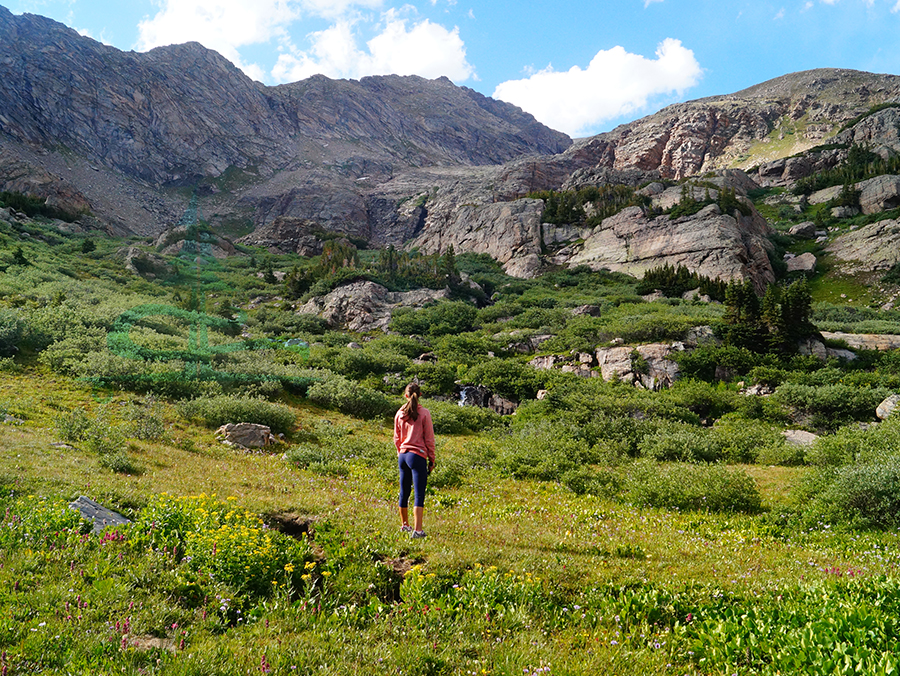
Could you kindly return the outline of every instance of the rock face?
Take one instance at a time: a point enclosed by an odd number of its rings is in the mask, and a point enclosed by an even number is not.
[[[667,215],[649,219],[639,207],[628,208],[605,220],[584,239],[583,243],[573,246],[570,253],[564,249],[559,255],[568,256],[567,263],[571,265],[584,264],[596,269],[604,268],[640,276],[649,269],[667,264],[673,266],[684,265],[693,271],[712,278],[753,280],[760,289],[775,279],[767,253],[773,247],[766,236],[772,232],[766,221],[754,212],[752,216],[722,214],[716,205],[710,205],[696,214],[671,220]]]
[[[841,332],[831,332],[823,331],[821,333],[824,339],[844,341],[850,348],[859,349],[885,351],[900,348],[900,336],[887,334],[853,334]]]
[[[849,272],[860,266],[866,270],[887,270],[900,260],[900,219],[896,220],[882,220],[847,233],[838,237],[826,247],[827,251],[833,254],[836,259],[844,262],[843,269]]]
[[[398,307],[422,307],[437,300],[449,298],[449,292],[445,290],[435,291],[423,289],[406,292],[391,292],[381,285],[368,281],[360,281],[341,286],[325,296],[313,298],[297,309],[298,313],[317,315],[324,319],[330,326],[356,332],[366,332],[378,329],[386,331],[390,322],[392,311]]]
[[[596,355],[602,377],[606,380],[617,378],[626,382],[638,384],[649,390],[657,390],[670,387],[680,375],[678,364],[668,358],[676,348],[667,344],[648,344],[635,347],[624,346],[598,349]]]

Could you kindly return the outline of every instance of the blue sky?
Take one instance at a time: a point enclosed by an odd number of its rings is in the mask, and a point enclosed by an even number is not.
[[[373,74],[416,74],[431,78],[446,75],[456,83],[518,105],[548,125],[574,136],[586,136],[656,111],[668,103],[733,92],[783,74],[818,67],[837,67],[900,75],[900,0],[643,0],[495,2],[475,0],[127,0],[0,0],[11,12],[43,14],[119,49],[144,51],[156,46],[195,40],[223,54],[252,77],[269,85],[294,81],[319,72],[334,78],[357,78]]]

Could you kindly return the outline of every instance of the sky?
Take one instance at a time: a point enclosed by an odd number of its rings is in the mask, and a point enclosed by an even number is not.
[[[196,41],[222,54],[254,79],[271,86],[296,81],[318,73],[334,78],[358,79],[365,76],[391,74],[447,77],[457,84],[518,106],[549,126],[577,138],[603,132],[677,102],[730,93],[788,73],[820,67],[844,68],[900,75],[900,0],[534,0],[528,3],[505,0],[89,0],[0,0],[0,4],[16,14],[27,12],[50,17],[94,39],[123,50],[145,51],[162,45]]]

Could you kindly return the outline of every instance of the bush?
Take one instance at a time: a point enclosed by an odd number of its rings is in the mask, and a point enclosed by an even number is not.
[[[722,465],[661,464],[651,461],[640,461],[633,464],[625,475],[624,486],[624,499],[637,506],[718,512],[758,513],[761,509],[761,496],[753,479],[743,472],[730,469]]]
[[[446,301],[418,310],[408,310],[400,309],[393,314],[390,327],[394,331],[407,335],[420,334],[435,336],[451,335],[471,331],[477,316],[477,309],[469,304],[457,301]]]
[[[641,457],[654,459],[658,461],[707,462],[713,462],[719,459],[719,451],[708,433],[701,428],[684,424],[670,423],[660,427],[654,432],[643,437],[638,444]]]
[[[466,370],[462,379],[465,384],[483,385],[499,396],[517,401],[534,398],[542,383],[541,378],[542,374],[532,367],[520,361],[496,358],[486,360],[471,366]]]
[[[880,402],[892,392],[883,387],[861,388],[840,384],[817,386],[789,382],[780,386],[773,396],[777,401],[813,416],[813,425],[827,429],[835,429],[841,425],[854,420],[872,420],[875,416],[875,411]]]
[[[727,416],[715,424],[709,431],[712,444],[716,447],[718,458],[728,463],[754,463],[786,465],[803,464],[803,453],[799,446],[786,447],[784,437],[778,428],[765,423]]]
[[[189,420],[198,420],[208,427],[215,428],[228,423],[246,422],[269,426],[275,432],[289,433],[294,427],[296,420],[296,414],[286,406],[272,403],[260,398],[235,395],[217,395],[197,398],[179,403],[177,409],[180,415]]]
[[[18,353],[20,344],[25,332],[25,323],[16,311],[10,309],[2,308],[0,311],[0,356],[6,357],[12,356]]]
[[[339,376],[333,376],[310,387],[307,394],[309,400],[323,407],[339,410],[343,413],[364,419],[391,418],[398,407],[398,402],[380,393]]]
[[[565,473],[582,465],[591,463],[597,460],[589,443],[580,436],[580,430],[576,426],[560,422],[543,421],[535,424],[526,424],[499,439],[496,461],[497,466],[506,474],[518,479],[536,479],[548,481],[560,481]]]
[[[456,403],[432,401],[426,406],[431,413],[435,433],[452,435],[457,434],[469,434],[475,432],[479,432],[501,426],[506,423],[505,418],[489,409],[471,406],[460,406]]]
[[[568,471],[561,477],[561,483],[578,495],[583,495],[587,494],[597,496],[610,497],[616,494],[620,488],[620,479],[616,474],[607,470],[600,470],[587,466],[579,466]]]
[[[843,524],[858,528],[895,528],[900,526],[900,456],[894,454],[875,462],[845,466],[837,470],[832,482],[810,506],[806,513],[808,517],[821,519],[830,523]]]

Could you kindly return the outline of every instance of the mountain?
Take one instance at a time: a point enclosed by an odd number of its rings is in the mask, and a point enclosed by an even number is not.
[[[492,254],[513,274],[530,277],[548,265],[586,265],[638,274],[662,264],[683,265],[712,277],[753,279],[760,288],[773,278],[769,224],[743,196],[760,187],[783,186],[846,161],[850,146],[861,143],[885,159],[899,153],[900,77],[826,68],[786,75],[736,93],[677,104],[601,135],[575,141],[542,125],[521,110],[441,79],[389,76],[349,81],[317,77],[272,88],[253,81],[218,54],[194,43],[154,49],[144,54],[126,53],[90,40],[51,20],[31,15],[15,16],[0,7],[0,189],[33,194],[66,211],[84,214],[82,227],[153,236],[177,223],[191,194],[199,196],[203,217],[223,233],[247,234],[242,241],[283,251],[313,252],[316,231],[332,230],[379,245],[414,247],[425,253],[454,249]],[[545,203],[530,193],[625,185],[653,209],[626,210],[600,223],[555,226],[543,222]],[[673,219],[658,214],[679,202],[680,190],[670,183],[690,177],[707,181],[697,199],[732,191],[744,202],[741,210],[708,208]]]
[[[220,195],[207,205],[225,214],[254,216],[261,208],[263,220],[290,213],[352,220],[364,206],[359,201],[360,183],[382,180],[411,167],[498,164],[523,154],[560,153],[571,139],[542,125],[519,109],[454,85],[445,78],[431,81],[416,77],[371,77],[358,81],[335,81],[319,76],[289,85],[269,88],[251,80],[221,56],[195,43],[158,48],[144,54],[122,52],[84,37],[59,23],[33,15],[16,16],[0,7],[0,167],[19,176],[19,183],[5,188],[24,186],[23,174],[30,174],[37,193],[65,204],[67,195],[81,193],[72,206],[80,208],[87,202],[93,212],[135,232],[158,232],[181,212],[171,193],[178,188],[199,186],[207,196]],[[109,202],[108,192],[119,194],[119,202]],[[240,194],[250,185],[257,189],[249,196]],[[145,199],[152,206],[133,209]]]

